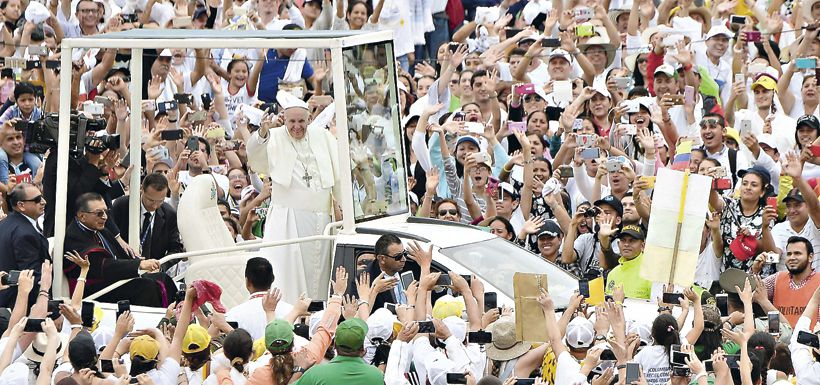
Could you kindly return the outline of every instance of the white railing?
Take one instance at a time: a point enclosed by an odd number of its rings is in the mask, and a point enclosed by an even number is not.
[[[213,249],[178,253],[169,255],[164,257],[159,260],[160,264],[176,260],[195,258],[217,254],[256,250],[263,248],[280,246],[298,243],[327,240],[331,241],[336,239],[336,236],[330,233],[342,224],[341,220],[327,224],[322,235],[311,236],[281,241],[272,241],[264,242],[263,239],[259,239],[244,241],[232,246]],[[131,281],[136,278],[131,278],[123,280],[117,281],[101,290],[84,298],[84,300],[92,301]],[[172,278],[175,281],[180,281],[184,276],[184,272]]]

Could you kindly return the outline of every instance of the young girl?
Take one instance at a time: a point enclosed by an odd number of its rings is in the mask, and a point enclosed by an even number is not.
[[[256,93],[260,74],[263,66],[261,62],[256,63],[252,69],[246,60],[239,59],[235,59],[228,64],[227,73],[223,74],[222,88],[227,91],[224,96],[226,106],[228,110],[228,115],[229,121],[233,121],[237,107],[242,104],[253,105],[256,101]],[[259,57],[265,57],[266,51],[265,49]]]

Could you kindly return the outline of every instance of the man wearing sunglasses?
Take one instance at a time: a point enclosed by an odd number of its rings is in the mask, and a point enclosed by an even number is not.
[[[38,296],[41,264],[45,259],[50,259],[47,239],[43,235],[38,219],[42,216],[45,208],[46,202],[38,188],[31,184],[21,183],[15,186],[8,195],[8,208],[13,211],[4,220],[0,221],[0,249],[4,250],[4,256],[0,260],[0,271],[22,270],[33,269],[35,276],[35,285],[29,296],[29,303],[33,304]],[[13,307],[17,294],[17,286],[12,286],[7,289],[0,291],[0,307]]]
[[[727,132],[724,119],[721,115],[714,113],[709,113],[704,116],[700,123],[700,133],[703,143],[702,149],[706,152],[707,157],[716,159],[726,170],[726,175],[729,175],[734,184],[737,179],[736,174],[738,170],[742,170],[750,167],[746,158],[743,153],[732,149],[725,145],[725,139]]]
[[[376,258],[370,266],[369,271],[372,282],[374,282],[374,289],[377,293],[374,302],[370,308],[372,311],[384,307],[384,303],[407,304],[407,299],[403,292],[406,288],[402,287],[400,277],[400,273],[404,270],[405,264],[408,259],[408,255],[401,241],[397,236],[390,234],[380,236],[375,245],[375,250]],[[360,299],[366,302],[367,299]]]
[[[102,196],[94,192],[82,194],[77,200],[77,215],[66,229],[65,250],[76,252],[89,260],[90,266],[85,287],[85,295],[92,294],[120,280],[134,278],[127,283],[97,299],[104,302],[115,302],[128,299],[132,305],[147,306],[166,306],[168,300],[165,293],[174,293],[174,291],[163,290],[162,286],[173,289],[173,281],[166,275],[158,272],[160,266],[159,261],[154,259],[142,260],[135,258],[122,248],[115,236],[106,226],[109,215],[109,211]],[[63,269],[72,290],[76,285],[81,269],[65,257]],[[144,271],[150,273],[141,276],[139,271]]]

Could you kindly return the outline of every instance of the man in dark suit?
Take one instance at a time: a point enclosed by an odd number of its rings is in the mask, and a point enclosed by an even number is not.
[[[140,239],[141,256],[146,259],[159,259],[167,255],[184,251],[178,230],[176,213],[170,204],[163,202],[169,191],[168,181],[162,173],[154,173],[146,176],[142,183],[141,192],[140,229],[139,233]],[[129,196],[124,196],[115,200],[112,205],[112,215],[115,223],[120,231],[120,236],[128,242],[129,216]]]
[[[377,294],[376,298],[371,307],[372,311],[384,307],[384,303],[407,304],[407,299],[403,292],[406,288],[403,287],[400,279],[400,274],[404,269],[408,254],[401,241],[397,236],[390,234],[385,234],[378,239],[375,245],[375,252],[376,258],[370,266],[369,271],[371,279],[371,283],[378,279],[384,279],[383,291]]]
[[[8,207],[14,211],[0,222],[0,248],[3,252],[0,257],[0,271],[23,270],[29,269],[35,271],[35,285],[30,293],[29,304],[34,304],[39,293],[39,284],[42,264],[44,260],[50,259],[48,241],[43,235],[37,220],[45,210],[46,202],[38,188],[28,183],[22,183],[16,185],[8,195]],[[0,307],[13,307],[17,294],[17,286],[13,286],[0,292]]]
[[[150,306],[154,307],[167,306],[169,293],[176,293],[176,288],[172,280],[166,275],[158,272],[160,263],[156,260],[143,260],[135,259],[121,247],[115,236],[106,226],[108,212],[106,204],[102,196],[93,192],[80,195],[76,202],[77,212],[76,217],[66,229],[65,250],[78,252],[82,256],[88,256],[90,267],[86,280],[85,295],[92,294],[120,280],[134,278],[129,282],[98,298],[103,302],[116,302],[120,300],[129,300],[132,305]],[[74,290],[80,271],[79,267],[65,259],[63,265],[71,290]],[[139,275],[139,269],[155,274]]]

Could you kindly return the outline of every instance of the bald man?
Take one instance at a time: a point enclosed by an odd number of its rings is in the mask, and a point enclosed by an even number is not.
[[[247,144],[249,167],[258,174],[269,175],[272,182],[272,197],[264,229],[264,241],[283,240],[320,235],[331,219],[333,195],[339,196],[339,174],[336,138],[323,127],[308,127],[310,116],[306,103],[296,103],[284,110],[284,126],[274,128],[270,122],[263,122],[260,128],[252,135]],[[262,252],[270,261],[286,301],[295,302],[301,293],[306,292],[310,298],[327,298],[326,284],[330,279],[331,242],[308,242],[266,249]]]

